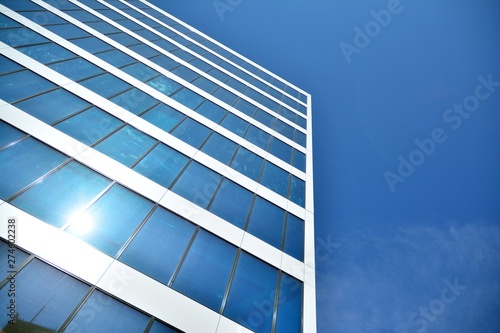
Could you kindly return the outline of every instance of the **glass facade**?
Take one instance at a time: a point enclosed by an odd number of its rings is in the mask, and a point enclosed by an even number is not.
[[[312,189],[311,102],[309,95],[143,0],[42,0],[0,0],[0,171],[0,216],[5,209],[30,221],[19,221],[20,232],[34,232],[22,225],[29,222],[45,233],[39,237],[28,237],[16,247],[17,265],[14,272],[1,265],[0,293],[6,293],[13,278],[18,283],[16,321],[28,330],[68,332],[225,332],[236,329],[263,332],[315,332],[315,313],[307,307],[314,301],[314,269]],[[61,243],[88,251],[96,262],[110,260],[108,265],[89,265],[85,271],[101,270],[94,281],[68,263],[65,251],[50,252],[50,246],[37,245],[43,237],[54,237],[53,247]],[[117,288],[106,287],[99,281],[112,274],[112,267],[120,267],[136,279]],[[7,258],[13,245],[1,231],[0,255]],[[176,303],[199,312],[200,323],[192,323],[190,310],[177,314]],[[145,285],[143,294],[132,287],[139,276]],[[0,329],[10,331],[8,316],[0,321]],[[146,291],[155,289],[158,298],[150,302]],[[4,309],[9,299],[0,297]]]

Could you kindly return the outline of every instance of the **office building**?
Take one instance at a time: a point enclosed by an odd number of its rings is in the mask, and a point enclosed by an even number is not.
[[[0,268],[0,309],[0,327],[6,332],[30,331],[45,332],[287,332],[315,332],[315,292],[311,104],[312,96],[144,0],[0,0]]]

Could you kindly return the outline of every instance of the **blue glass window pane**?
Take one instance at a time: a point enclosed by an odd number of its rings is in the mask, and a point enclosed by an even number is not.
[[[0,179],[0,198],[5,200],[13,195],[23,188],[65,161],[66,157],[45,145],[31,138],[28,138],[4,149],[0,150]]]
[[[227,179],[224,179],[210,207],[209,211],[222,218],[228,221],[239,228],[244,228],[253,196],[253,193],[249,191],[237,184]]]
[[[95,107],[89,109],[59,123],[54,127],[80,141],[85,144],[90,145],[99,140],[119,127],[123,124],[123,122],[103,111]]]
[[[295,216],[291,214],[288,214],[287,217],[285,234],[284,247],[284,252],[290,255],[300,261],[303,261],[304,237],[304,221]]]
[[[302,207],[305,207],[305,182],[302,180],[292,175],[291,177],[290,186],[290,195],[289,200],[290,200],[298,205]]]
[[[161,40],[159,41],[155,41],[155,44],[167,51],[171,51],[176,49],[179,48],[175,45],[165,40]],[[164,32],[165,30],[160,29],[156,29],[161,32],[168,36],[169,34]],[[171,32],[170,33],[171,35]]]
[[[61,74],[75,81],[77,81],[93,76],[103,73],[104,71],[100,68],[85,60],[81,58],[74,59],[56,63],[48,66]]]
[[[136,33],[149,41],[154,41],[160,38],[159,36],[153,33],[148,30],[144,29],[140,29],[135,31],[135,33]]]
[[[235,108],[240,111],[246,114],[251,117],[253,117],[257,109],[257,107],[249,102],[240,98],[235,105]]]
[[[96,145],[95,149],[109,156],[127,166],[130,166],[150,148],[157,141],[152,138],[132,127],[127,125],[97,145]]]
[[[277,284],[277,270],[266,263],[244,252],[241,252],[238,261],[223,314],[229,318],[255,332],[262,333],[266,333],[271,332],[271,328],[273,316],[272,313],[274,306],[274,297]],[[266,315],[262,315],[261,320],[256,320],[254,316],[257,310],[256,303],[260,308],[269,309]]]
[[[195,226],[178,216],[160,207],[158,207],[138,233],[120,257],[121,261],[163,283],[167,285],[181,258],[195,230]]]
[[[249,97],[253,100],[257,102],[258,102],[262,99],[263,95],[260,93],[251,88],[247,88],[244,92],[244,96],[245,95]]]
[[[185,115],[170,107],[164,104],[160,104],[155,107],[143,115],[141,117],[165,131],[168,132],[174,127],[183,119],[185,118]]]
[[[180,49],[177,49],[171,52],[171,53],[176,56],[183,60],[187,61],[185,62],[190,62],[194,57],[193,55],[185,51]],[[185,40],[184,38],[178,35],[175,35],[171,38],[183,44],[183,41],[181,40]]]
[[[180,77],[189,82],[190,82],[199,76],[200,75],[186,67],[181,65],[172,71],[174,74]]]
[[[135,78],[143,82],[148,80],[160,74],[156,71],[145,65],[141,63],[134,63],[136,64],[129,65],[125,67],[121,68],[122,70],[130,75]]]
[[[194,81],[193,84],[206,92],[211,94],[212,93],[218,88],[218,85],[211,81],[203,77],[200,77]]]
[[[127,46],[140,43],[138,40],[125,33],[116,33],[114,34],[109,34],[108,37],[121,44],[125,46]]]
[[[66,21],[58,16],[48,11],[41,7],[39,7],[37,11],[25,11],[18,13],[20,14],[40,25],[55,24],[62,24],[66,23]]]
[[[153,203],[146,199],[119,185],[116,184],[101,197],[84,212],[72,217],[71,224],[66,231],[80,238],[110,256],[114,256],[141,223],[153,206]]]
[[[186,88],[184,88],[172,95],[172,98],[187,107],[194,110],[204,99],[203,97]]]
[[[37,44],[49,42],[49,40],[35,32],[25,27],[19,28],[14,28],[3,30],[0,36],[0,41],[4,43],[13,47],[17,47],[19,46]]]
[[[278,139],[273,137],[270,145],[269,152],[287,163],[290,163],[292,155],[292,147],[286,144],[282,141]]]
[[[55,331],[60,327],[73,310],[83,298],[89,288],[88,286],[44,263],[37,259],[33,259],[16,277],[16,305],[18,316],[17,320],[26,322],[43,327],[43,332]],[[6,309],[9,301],[8,297],[0,297],[1,308]],[[10,318],[4,315],[0,320],[0,327],[4,328]],[[6,284],[0,291],[2,295],[7,295],[7,290],[10,284]],[[16,326],[12,326],[13,331],[17,332]],[[10,329],[6,328],[5,331],[10,333]]]
[[[181,85],[174,81],[162,75],[154,79],[147,82],[148,85],[165,94],[168,96],[181,87]]]
[[[0,134],[1,132],[0,141],[0,148],[1,148],[11,143],[20,139],[25,136],[26,136],[26,134],[22,132],[2,121],[0,121]]]
[[[20,27],[23,25],[9,18],[2,14],[0,14],[0,28],[5,29],[5,28],[14,27]],[[5,2],[2,3],[5,4]],[[8,0],[11,1],[13,0]]]
[[[26,70],[19,72],[0,76],[0,98],[8,102],[12,102],[27,96],[31,96],[56,87],[54,84],[32,72]]]
[[[73,17],[82,22],[100,21],[98,20],[101,20],[97,17],[84,10],[79,9],[75,9],[73,10],[65,11],[66,14],[68,14]],[[57,1],[61,2],[58,0],[57,0]]]
[[[301,117],[297,117],[297,124],[303,128],[306,129],[307,127],[307,121],[306,119]]]
[[[233,78],[231,78],[225,83],[230,86],[236,90],[241,92],[245,90],[247,86],[243,83]]]
[[[200,107],[196,109],[196,112],[217,123],[218,123],[227,112],[226,110],[221,107],[210,101],[206,100]]]
[[[15,106],[37,118],[49,124],[51,124],[58,120],[68,116],[89,106],[90,104],[82,99],[63,89],[57,89],[20,102],[15,104]]]
[[[186,118],[183,122],[172,131],[172,135],[180,139],[198,149],[211,131],[208,127],[205,126],[190,118]]]
[[[295,130],[296,134],[295,141],[296,142],[300,145],[304,147],[306,147],[306,135],[303,133],[297,130]]]
[[[236,95],[223,88],[219,88],[213,95],[229,105],[232,106],[234,103],[238,98]]]
[[[18,270],[21,265],[30,255],[16,247],[12,247],[8,243],[0,238],[0,256],[5,259],[0,262],[0,278],[3,282],[3,279],[10,275],[9,271],[14,271]],[[9,254],[15,256],[15,260],[14,267],[9,267],[13,262],[9,262]]]
[[[136,60],[128,55],[118,50],[112,50],[108,51],[96,54],[96,56],[114,66],[118,68],[136,62]]]
[[[262,104],[271,110],[277,112],[279,108],[280,105],[276,102],[270,99],[269,97],[265,96],[261,102]]]
[[[250,125],[250,126],[246,134],[245,133],[245,138],[250,142],[263,149],[263,150],[267,150],[268,144],[270,140],[271,136],[271,135],[267,133],[253,125]]]
[[[212,197],[221,179],[220,175],[204,166],[198,163],[193,161],[182,174],[172,188],[173,191],[196,204],[204,208],[206,208]]]
[[[10,72],[19,70],[23,68],[22,66],[21,66],[15,62],[5,57],[0,55],[0,74],[2,74]]]
[[[150,58],[150,60],[163,68],[167,70],[171,70],[170,69],[175,67],[178,66],[178,63],[172,59],[164,55],[160,55],[155,57]]]
[[[110,97],[118,93],[126,90],[131,87],[131,86],[124,81],[108,73],[106,73],[80,82],[80,84],[100,95],[106,98]]]
[[[148,333],[178,333],[178,331],[172,328],[168,327],[168,326],[157,321],[154,321],[153,325],[152,325],[150,331],[149,329]]]
[[[248,126],[248,122],[229,112],[221,123],[221,125],[236,134],[240,136],[243,136]]]
[[[63,38],[66,39],[76,38],[89,36],[89,34],[83,30],[77,27],[72,24],[60,24],[56,25],[48,25],[44,27],[51,31]]]
[[[18,52],[19,51],[32,58],[40,62],[45,64],[54,62],[64,60],[75,57],[76,55],[62,47],[54,43],[48,43],[46,44],[41,44],[37,45],[18,48]]]
[[[303,283],[287,274],[282,272],[281,274],[280,287],[277,311],[276,326],[275,333],[302,333],[302,295]]]
[[[297,118],[297,114],[290,110],[284,107],[282,107],[279,112],[282,115],[287,119],[293,121],[291,122],[295,122],[296,118]]]
[[[159,54],[159,52],[152,48],[141,42],[139,43],[141,44],[134,45],[129,47],[131,50],[146,58],[149,58]]]
[[[13,205],[39,218],[44,221],[57,227],[60,227],[70,220],[70,218],[87,204],[109,184],[109,180],[78,163],[73,161],[49,176],[39,183],[11,201]]]
[[[257,237],[279,249],[281,249],[284,221],[284,210],[266,200],[263,199],[257,196],[251,211],[250,219],[248,224],[247,231]]]
[[[298,111],[305,115],[307,115],[307,108],[303,105],[299,103],[298,107]]]
[[[120,32],[120,30],[105,22],[101,21],[96,21],[98,22],[88,22],[85,24],[103,34],[106,34]]]
[[[254,118],[264,125],[271,128],[271,129],[274,128],[274,124],[276,121],[276,117],[275,117],[268,113],[260,109],[256,112]]]
[[[156,99],[136,88],[132,88],[112,98],[111,101],[129,111],[135,114],[138,114],[151,107],[157,103]]]
[[[214,158],[225,164],[229,163],[237,148],[237,144],[223,136],[215,132],[214,131],[200,150],[204,152]]]
[[[260,182],[262,184],[266,187],[279,194],[282,196],[287,197],[288,189],[289,173],[285,171],[277,166],[269,162],[265,164]]]
[[[292,165],[298,169],[304,172],[305,172],[306,168],[306,158],[305,154],[295,149],[294,152],[293,160]]]
[[[101,332],[114,333],[143,332],[149,320],[148,316],[98,291],[94,291],[78,312],[64,332]]]
[[[252,152],[242,147],[240,147],[237,152],[231,164],[232,168],[240,172],[253,180],[258,181],[263,162],[263,159]]]
[[[289,139],[292,140],[294,139],[294,128],[280,120],[279,118],[276,123],[275,130],[277,132],[283,135]]]
[[[214,68],[213,67],[204,61],[200,59],[193,59],[195,60],[191,61],[191,65],[192,65],[201,70],[204,72],[206,72],[212,68]],[[213,84],[216,86],[217,86],[214,82]]]
[[[213,310],[219,312],[221,305],[232,269],[236,254],[236,247],[221,239],[201,229],[197,234],[195,239],[174,281],[172,287],[178,291],[190,297]]]
[[[141,174],[163,186],[168,188],[189,160],[186,156],[163,144],[159,144],[138,163],[133,169]]]
[[[41,7],[33,3],[27,1],[11,0],[2,0],[2,4],[13,10],[39,10],[42,8]]]
[[[210,76],[211,76],[222,82],[225,82],[229,77],[228,75],[218,69],[214,68],[208,72]],[[219,63],[217,62],[215,61],[215,63]],[[208,56],[208,53],[207,54]]]

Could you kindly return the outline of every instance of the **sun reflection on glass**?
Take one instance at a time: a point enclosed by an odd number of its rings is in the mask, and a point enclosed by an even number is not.
[[[69,221],[70,222],[69,229],[71,229],[72,233],[83,235],[88,233],[92,230],[94,226],[94,222],[91,215],[85,212],[80,212],[73,214]]]

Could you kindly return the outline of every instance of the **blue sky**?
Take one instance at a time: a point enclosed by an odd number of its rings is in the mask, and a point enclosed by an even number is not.
[[[151,0],[167,11],[312,94],[313,110],[316,242],[321,260],[317,261],[318,332],[350,333],[477,332],[487,333],[500,332],[500,158],[500,39],[500,2],[491,0],[400,0],[331,0],[220,0],[231,8],[219,15],[212,0]]]

